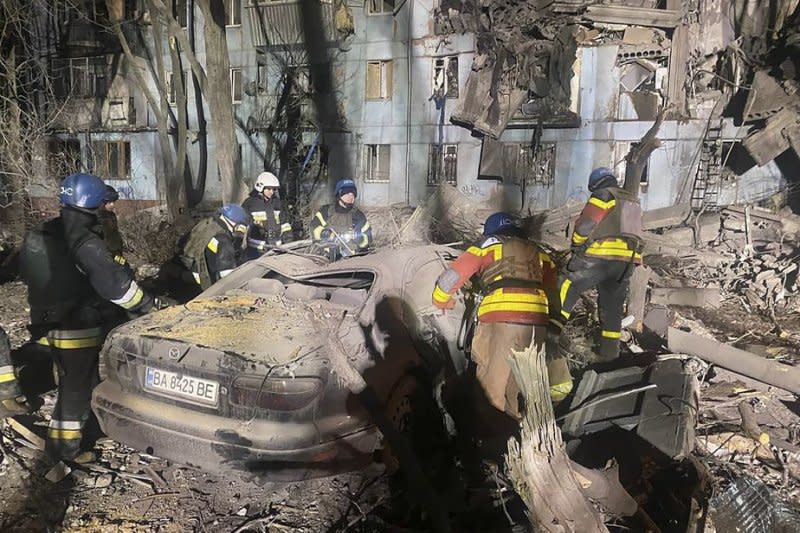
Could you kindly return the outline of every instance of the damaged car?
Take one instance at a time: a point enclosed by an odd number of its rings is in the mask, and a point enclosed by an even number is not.
[[[244,265],[185,305],[171,307],[126,323],[111,332],[101,354],[102,383],[93,392],[92,406],[104,432],[114,439],[144,452],[210,471],[244,471],[274,479],[298,480],[358,468],[370,462],[381,447],[380,434],[366,411],[335,370],[330,343],[335,341],[352,368],[362,375],[399,426],[410,416],[419,396],[433,402],[418,412],[440,414],[432,394],[419,394],[423,381],[428,392],[440,376],[459,374],[466,366],[465,354],[455,346],[462,312],[438,314],[430,303],[430,292],[437,277],[458,251],[444,246],[433,245],[402,249],[392,249],[322,265],[318,258],[297,254],[267,255]]]

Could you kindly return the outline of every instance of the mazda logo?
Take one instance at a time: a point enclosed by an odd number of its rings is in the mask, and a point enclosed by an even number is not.
[[[168,354],[169,358],[173,360],[175,360],[179,359],[181,354],[179,349],[175,347],[173,347],[169,349]]]

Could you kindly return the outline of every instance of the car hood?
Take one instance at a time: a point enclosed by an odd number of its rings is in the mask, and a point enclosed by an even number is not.
[[[239,356],[268,365],[284,364],[319,351],[324,342],[315,330],[313,318],[329,316],[335,305],[325,301],[304,302],[283,300],[280,296],[256,295],[241,290],[221,296],[201,297],[186,304],[172,307],[142,317],[116,329],[112,335],[112,343],[116,339],[138,337],[169,340]]]

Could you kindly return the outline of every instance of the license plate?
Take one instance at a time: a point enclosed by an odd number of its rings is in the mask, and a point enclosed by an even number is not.
[[[217,405],[219,386],[218,382],[197,377],[189,376],[151,367],[146,367],[145,389],[167,396],[213,406]]]

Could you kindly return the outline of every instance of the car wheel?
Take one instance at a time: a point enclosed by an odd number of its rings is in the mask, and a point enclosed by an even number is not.
[[[424,467],[429,460],[439,456],[448,442],[438,405],[432,396],[432,389],[423,378],[408,373],[395,385],[386,402],[385,412],[393,427],[404,436]],[[386,441],[381,451],[381,460],[385,464],[388,473],[395,473],[399,468],[399,460]]]

